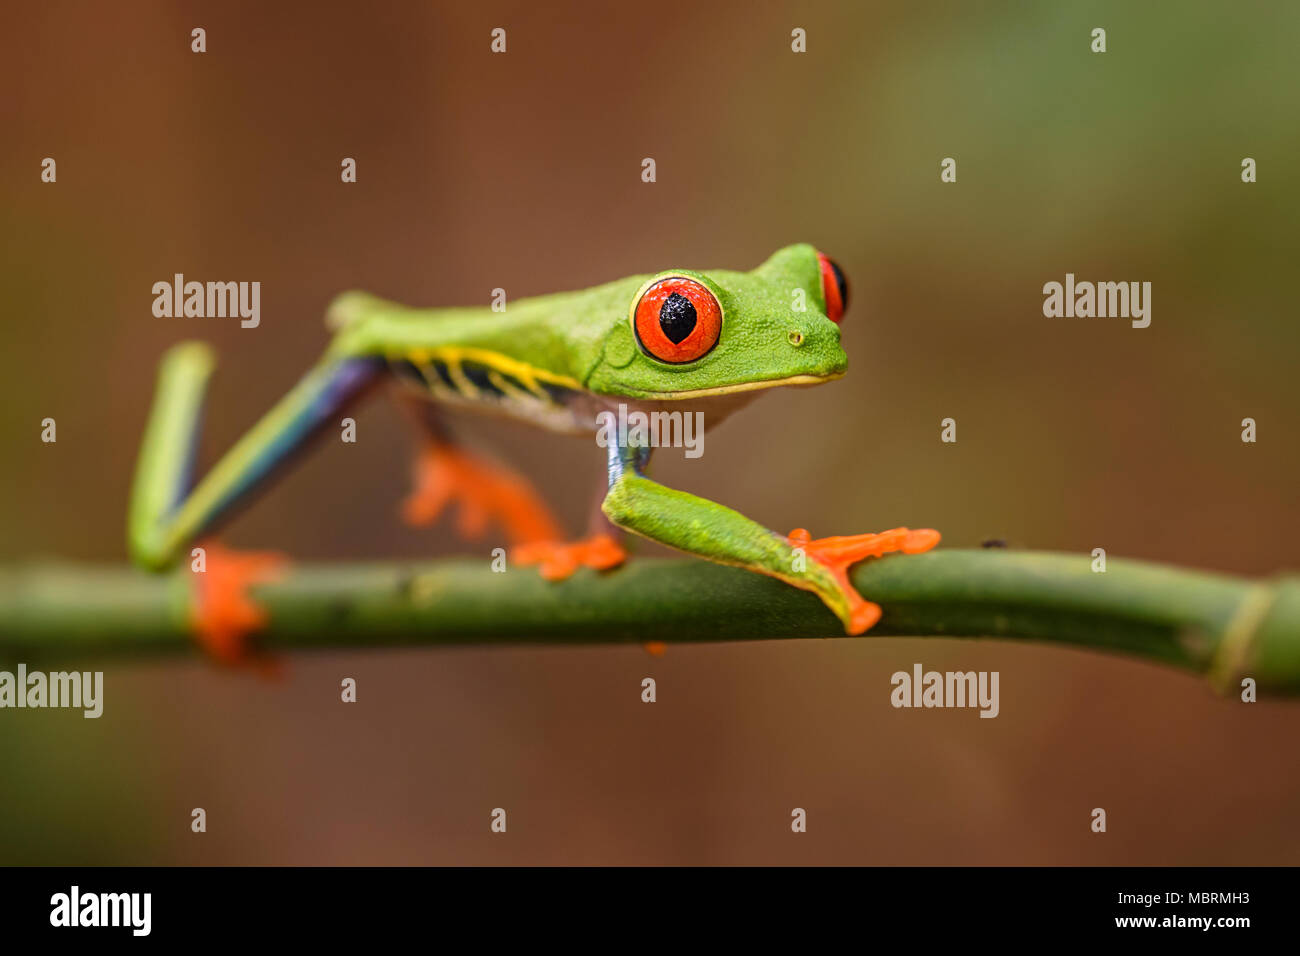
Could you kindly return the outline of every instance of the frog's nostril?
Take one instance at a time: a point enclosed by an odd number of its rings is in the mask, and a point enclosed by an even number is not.
[[[804,336],[802,332],[793,329],[788,332],[787,338],[791,345],[798,347],[802,345],[804,341]]]

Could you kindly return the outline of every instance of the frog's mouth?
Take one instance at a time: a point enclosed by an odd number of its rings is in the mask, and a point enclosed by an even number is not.
[[[677,391],[663,391],[649,392],[646,396],[661,400],[676,400],[725,395],[783,386],[810,386],[822,384],[841,378],[846,372],[838,371],[824,375],[802,374],[777,379],[749,381],[735,384]]]

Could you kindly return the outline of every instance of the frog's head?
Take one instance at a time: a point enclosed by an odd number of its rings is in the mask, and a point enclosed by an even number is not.
[[[838,265],[808,244],[787,246],[751,272],[667,270],[642,281],[627,305],[627,314],[607,332],[601,357],[586,381],[588,389],[601,394],[659,400],[688,399],[786,385],[816,385],[842,376],[848,360],[841,346],[839,322],[847,303],[847,283]]]

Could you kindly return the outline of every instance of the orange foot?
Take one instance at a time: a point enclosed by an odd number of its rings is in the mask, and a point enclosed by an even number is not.
[[[416,488],[403,505],[404,518],[410,525],[421,526],[432,523],[452,500],[459,502],[458,531],[464,538],[476,538],[482,535],[491,519],[498,520],[513,543],[543,540],[559,540],[561,532],[553,517],[526,480],[509,470],[449,445],[429,445],[416,461]]]
[[[271,552],[238,552],[229,550],[214,542],[204,543],[204,571],[194,571],[195,585],[192,619],[199,643],[212,658],[225,665],[254,665],[268,674],[278,673],[278,667],[271,659],[256,653],[250,645],[250,637],[267,624],[267,614],[246,594],[249,586],[279,577],[288,561],[283,555]]]
[[[547,580],[558,581],[568,577],[581,566],[599,570],[606,570],[622,564],[626,559],[626,552],[621,543],[610,534],[597,534],[576,542],[566,543],[555,540],[539,540],[516,546],[512,553],[512,560],[523,566],[539,564],[541,576]]]
[[[831,573],[848,603],[849,618],[848,633],[855,635],[865,632],[879,620],[882,611],[879,605],[866,600],[853,587],[848,576],[848,569],[854,564],[867,558],[900,551],[906,554],[918,554],[929,550],[939,543],[940,533],[932,529],[916,529],[899,528],[879,533],[829,537],[813,540],[808,530],[800,528],[790,532],[788,538],[794,546],[802,548],[807,556],[827,568]]]

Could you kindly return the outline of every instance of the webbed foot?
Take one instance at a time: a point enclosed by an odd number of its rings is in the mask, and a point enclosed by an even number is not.
[[[513,561],[524,566],[539,565],[541,576],[547,580],[556,581],[570,577],[580,566],[600,570],[606,570],[620,565],[626,560],[627,552],[615,536],[607,533],[599,533],[578,541],[566,543],[556,540],[543,540],[517,546],[513,550],[511,556]]]
[[[898,528],[883,532],[812,539],[808,530],[800,528],[789,532],[788,539],[794,547],[801,548],[808,559],[825,568],[837,586],[838,594],[820,595],[843,620],[847,632],[852,635],[861,634],[874,625],[881,617],[881,607],[858,594],[847,574],[851,566],[864,559],[894,552],[913,554],[925,552],[936,546],[941,538],[936,530]]]
[[[193,571],[194,587],[191,619],[199,643],[211,658],[222,664],[232,666],[251,666],[270,674],[278,673],[278,666],[273,659],[257,651],[250,639],[267,624],[267,613],[248,596],[249,586],[278,578],[288,563],[284,555],[272,552],[239,552],[230,550],[215,542],[204,542],[204,571]]]
[[[550,512],[525,478],[506,468],[446,443],[433,443],[422,452],[416,463],[416,488],[403,504],[404,519],[413,526],[431,525],[452,501],[459,503],[457,529],[463,538],[481,537],[491,520],[500,523],[512,543],[559,540],[561,532]]]

